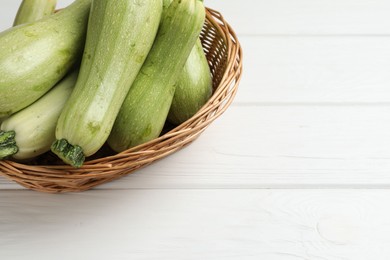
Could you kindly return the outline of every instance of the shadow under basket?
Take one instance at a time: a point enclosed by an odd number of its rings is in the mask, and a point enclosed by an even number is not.
[[[89,158],[82,167],[77,169],[63,164],[50,152],[28,163],[20,163],[8,160],[0,162],[0,175],[5,177],[27,188],[38,191],[51,193],[84,191],[127,175],[138,169],[146,166],[179,150],[193,141],[217,118],[229,107],[235,96],[242,72],[242,50],[235,33],[219,12],[206,7],[206,20],[200,37],[213,77],[213,94],[206,104],[191,118],[179,126],[167,130],[158,138],[147,143],[116,154],[111,151],[105,146],[93,158]]]

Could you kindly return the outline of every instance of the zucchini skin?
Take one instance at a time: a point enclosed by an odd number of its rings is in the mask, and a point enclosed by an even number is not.
[[[203,49],[200,39],[198,39],[190,54],[182,71],[176,83],[176,88],[171,107],[168,116],[168,121],[174,125],[178,125],[184,122],[193,116],[208,100],[211,96],[212,92],[212,78],[209,65],[205,55]],[[163,6],[165,12],[173,0],[163,0]]]
[[[189,119],[198,112],[201,107],[208,101],[212,94],[212,78],[210,68],[202,47],[200,40],[198,39],[196,44],[192,50],[190,55],[179,78],[176,83],[176,89],[168,116],[168,121],[175,125],[179,125]]]
[[[153,43],[158,29],[162,11],[162,0],[154,0],[133,1],[125,0],[109,1],[103,0],[94,0],[92,5],[85,48],[78,80],[72,94],[60,116],[56,130],[57,141],[53,144],[52,149],[64,162],[79,168],[83,163],[85,157],[92,155],[100,149],[108,138],[116,117],[129,89],[142,66]]]
[[[51,15],[54,11],[57,4],[57,0],[23,0],[19,7],[17,14],[14,21],[13,26],[21,25],[22,24],[26,23],[33,22],[47,16]]]
[[[6,119],[0,120],[0,159],[6,158],[14,154],[14,158],[23,159],[28,159],[45,152],[49,150],[54,130],[56,121],[50,120],[55,113],[58,103],[54,103],[54,108],[49,105],[46,107],[46,100],[45,96],[54,96],[50,93],[58,92],[58,89],[66,88],[63,83],[68,80],[64,79],[53,89],[47,93],[37,101],[28,107],[12,115]],[[13,26],[36,21],[53,13],[57,2],[56,0],[23,0],[19,7],[18,12],[15,18]],[[45,129],[50,128],[50,121],[52,125],[52,131],[47,132]],[[64,97],[61,94],[58,101],[61,103]],[[57,120],[60,113],[57,109]],[[31,120],[32,117],[38,120]],[[45,105],[43,108],[40,104]],[[2,126],[3,120],[5,124]]]
[[[201,1],[196,0],[174,0],[163,15],[155,42],[142,68],[128,94],[120,110],[109,138],[108,143],[113,150],[120,152],[129,148],[149,141],[159,136],[165,123],[175,90],[175,83],[182,70],[185,63],[201,31],[205,17],[205,9]]]
[[[80,57],[83,49],[91,0],[76,0],[74,3],[61,11],[38,21],[17,26],[0,33],[0,118],[10,115],[24,108],[31,104],[43,95],[58,82],[60,81]]]
[[[30,159],[49,151],[52,143],[55,139],[55,130],[58,118],[64,106],[72,91],[77,79],[77,70],[68,75],[47,93],[31,105],[5,119],[2,123],[0,128],[3,134],[14,132],[14,140],[13,144],[15,153],[11,154],[6,154],[5,149],[2,149],[2,144],[0,141],[0,154],[3,154],[0,159],[12,155],[13,158],[21,160]],[[11,149],[11,145],[3,143],[3,148]]]

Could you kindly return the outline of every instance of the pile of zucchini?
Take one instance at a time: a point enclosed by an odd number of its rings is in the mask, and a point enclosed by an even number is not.
[[[195,114],[208,101],[212,91],[211,73],[199,39],[205,16],[205,10],[202,0],[77,0],[62,10],[55,12],[56,0],[23,0],[14,22],[14,27],[0,33],[0,159],[11,158],[18,160],[28,160],[51,150],[66,163],[81,168],[86,157],[93,155],[106,143],[117,153],[159,137],[166,122],[179,125]]]

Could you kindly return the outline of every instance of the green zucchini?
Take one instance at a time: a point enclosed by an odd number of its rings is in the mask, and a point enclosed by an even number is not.
[[[113,150],[119,152],[131,147],[144,143],[159,136],[165,123],[175,90],[175,83],[182,70],[187,59],[199,35],[203,25],[205,17],[205,9],[202,2],[198,0],[174,0],[163,15],[155,42],[141,70],[129,91],[118,115],[111,133],[108,139],[108,143]]]
[[[210,70],[200,39],[198,39],[187,60],[183,70],[177,80],[175,94],[173,98],[171,107],[168,116],[168,120],[171,124],[178,125],[189,119],[205,104],[212,94],[212,79]],[[164,12],[168,7],[171,4],[172,0],[163,0],[163,6]]]
[[[86,157],[94,154],[102,147],[109,135],[117,114],[129,89],[143,64],[156,36],[162,12],[162,0],[154,0],[133,1],[125,0],[109,1],[103,0],[94,0],[92,5],[85,49],[79,76],[74,90],[59,118],[56,130],[57,141],[52,144],[52,151],[60,157],[64,162],[76,167],[80,167]]]
[[[209,99],[212,93],[212,79],[209,65],[203,50],[200,40],[198,40],[190,55],[178,80],[176,83],[176,89],[168,116],[168,121],[174,125],[178,125],[184,122],[193,116]]]
[[[31,104],[43,95],[65,76],[65,75],[80,57],[84,46],[84,42],[91,0],[77,0],[72,4],[59,12],[42,19],[35,22],[25,24],[8,29],[0,34],[0,118],[5,117],[22,109]]]
[[[51,145],[55,139],[55,129],[58,118],[64,106],[66,101],[70,95],[76,82],[77,76],[77,70],[68,75],[46,94],[31,105],[16,113],[10,116],[2,122],[0,130],[0,160],[12,155],[13,158],[22,160],[33,158],[50,150]]]
[[[73,73],[63,80],[56,86],[37,101],[31,105],[1,121],[0,122],[0,159],[6,158],[12,156],[17,159],[29,159],[50,150],[50,146],[54,139],[54,135],[56,122],[67,97],[69,96],[76,79],[76,73]],[[57,2],[56,0],[23,0],[20,6],[14,22],[14,26],[39,20],[53,13]]]
[[[42,18],[50,15],[54,12],[57,2],[57,0],[23,0],[19,7],[17,14],[14,21],[14,26],[20,25],[26,23],[33,22]]]

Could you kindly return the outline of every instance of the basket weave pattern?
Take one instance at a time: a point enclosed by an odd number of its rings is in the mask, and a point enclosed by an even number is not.
[[[75,192],[87,190],[104,183],[117,179],[168,155],[180,149],[193,141],[217,118],[226,110],[233,100],[241,77],[242,69],[242,49],[233,30],[220,13],[206,7],[206,21],[200,37],[213,77],[213,83],[214,93],[205,106],[195,115],[184,123],[167,132],[158,138],[142,145],[130,149],[120,153],[86,161],[83,167],[77,169],[67,165],[55,164],[41,164],[37,162],[30,164],[26,164],[10,161],[0,161],[0,175],[18,183],[23,186],[33,190],[52,193],[65,192]],[[54,156],[49,153],[44,156]]]

